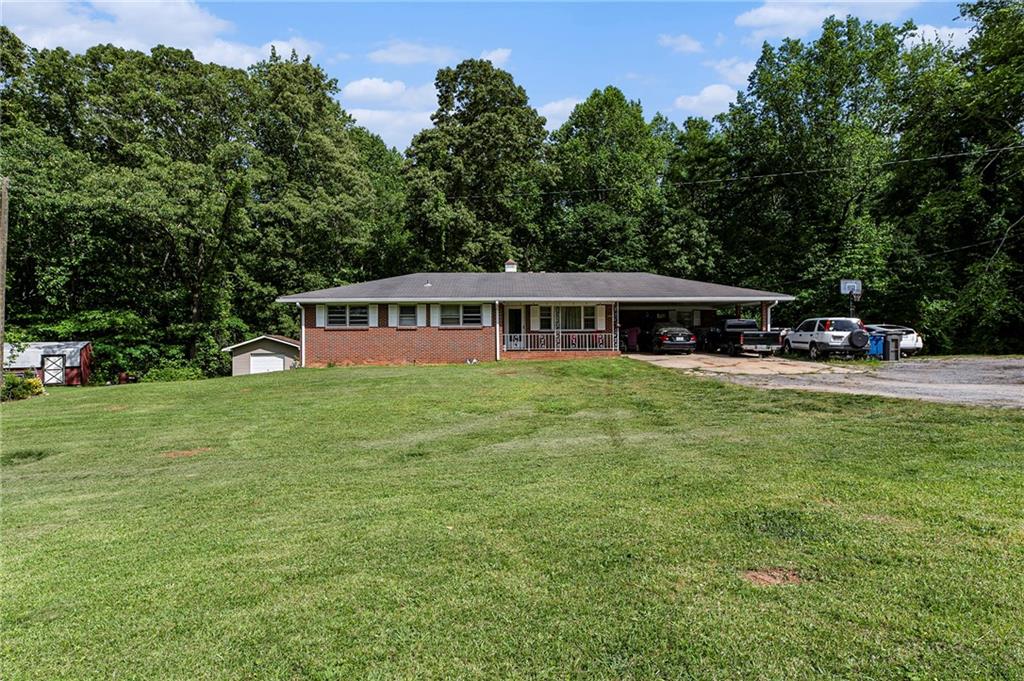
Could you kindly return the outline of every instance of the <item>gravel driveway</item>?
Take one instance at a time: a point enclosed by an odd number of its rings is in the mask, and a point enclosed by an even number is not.
[[[959,357],[911,360],[868,366],[854,362],[839,364],[777,358],[730,357],[697,354],[686,356],[630,355],[636,358],[662,366],[716,376],[737,383],[770,389],[791,389],[864,394],[972,405],[1024,408],[1024,359],[991,357]]]

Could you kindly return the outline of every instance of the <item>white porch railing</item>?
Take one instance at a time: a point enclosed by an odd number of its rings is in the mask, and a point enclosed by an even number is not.
[[[558,331],[554,332],[515,334],[504,334],[504,351],[584,351],[617,350],[618,344],[614,333],[598,332],[589,332]]]

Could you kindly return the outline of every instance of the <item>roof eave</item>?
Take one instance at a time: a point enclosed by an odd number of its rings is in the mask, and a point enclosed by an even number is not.
[[[262,335],[221,349],[222,352],[228,352],[239,347],[254,343],[261,340],[268,340],[300,349],[300,344],[297,342],[291,342],[265,335]]]
[[[287,296],[276,299],[278,303],[322,304],[339,303],[419,303],[472,302],[488,303],[493,302],[574,302],[663,303],[708,303],[723,304],[769,302],[791,302],[796,297],[780,294],[768,294],[752,296],[628,296],[602,296],[598,297],[562,296],[472,297],[407,297],[395,298],[378,296],[370,298],[356,297],[304,297]]]

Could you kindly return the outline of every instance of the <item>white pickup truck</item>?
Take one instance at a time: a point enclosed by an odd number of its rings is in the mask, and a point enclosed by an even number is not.
[[[783,352],[807,352],[811,359],[824,359],[833,354],[849,356],[862,356],[868,353],[869,335],[860,319],[852,318],[823,317],[807,319],[787,334],[783,342]]]

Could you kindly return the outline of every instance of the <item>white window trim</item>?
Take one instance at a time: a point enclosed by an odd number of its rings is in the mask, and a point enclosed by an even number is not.
[[[419,321],[418,306],[414,304],[400,304],[396,306],[397,310],[395,326],[399,328],[414,328],[419,326]],[[407,308],[412,308],[412,324],[402,324],[402,307]]]
[[[440,328],[482,328],[490,324],[485,324],[488,316],[486,310],[487,304],[475,303],[445,303],[437,306],[437,326]],[[458,307],[459,311],[459,324],[447,324],[443,323],[443,307],[450,306]],[[465,321],[465,309],[467,306],[480,308],[480,322],[467,324]]]
[[[324,320],[324,327],[330,329],[340,329],[351,328],[360,329],[369,328],[374,325],[374,306],[369,304],[331,304],[325,305]],[[351,314],[349,310],[353,307],[367,308],[367,320],[366,324],[353,324],[349,323]],[[330,308],[345,307],[345,324],[333,324],[329,322],[330,314]]]
[[[604,324],[602,324],[604,305],[585,305],[567,305],[547,306],[552,308],[552,319],[554,330],[569,332],[595,332],[604,330]],[[562,309],[574,308],[579,310],[580,326],[575,328],[566,327],[561,325],[562,317]],[[593,316],[594,324],[592,328],[587,328],[584,326],[587,316],[583,309],[588,307],[594,307],[594,312]],[[557,318],[558,325],[553,324]],[[554,310],[558,310],[557,315]]]

